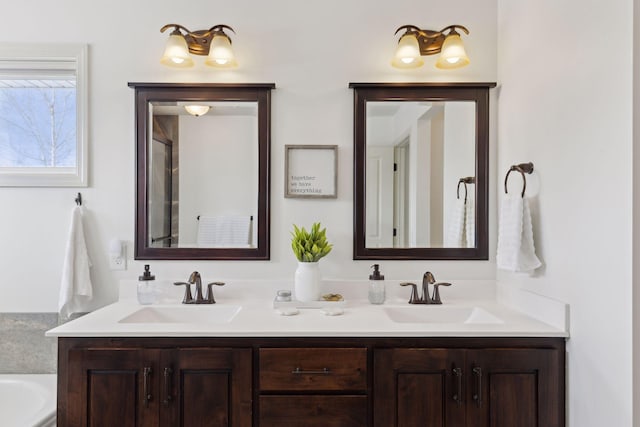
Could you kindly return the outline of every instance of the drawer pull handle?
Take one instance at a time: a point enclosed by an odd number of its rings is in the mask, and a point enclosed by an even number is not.
[[[331,373],[330,369],[325,367],[321,370],[304,370],[299,367],[296,367],[291,373],[295,375],[310,375],[315,374],[328,375]]]

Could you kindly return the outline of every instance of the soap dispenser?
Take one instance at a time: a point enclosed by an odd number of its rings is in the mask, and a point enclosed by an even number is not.
[[[148,305],[154,303],[156,298],[156,293],[155,288],[153,282],[155,280],[155,276],[151,274],[149,265],[145,265],[143,275],[139,276],[137,288],[137,298],[139,303],[143,305]]]
[[[380,274],[379,267],[378,263],[371,266],[374,270],[373,272],[369,277],[369,286],[368,299],[371,304],[383,304],[385,300],[385,294],[384,275]]]

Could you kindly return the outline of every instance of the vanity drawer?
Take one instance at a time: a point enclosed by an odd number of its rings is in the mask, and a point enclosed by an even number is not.
[[[366,396],[345,395],[341,396],[320,396],[316,395],[302,396],[277,396],[269,395],[260,397],[260,427],[304,426],[309,427],[362,427],[367,426],[367,400]]]
[[[366,380],[367,348],[261,348],[259,352],[259,374],[261,391],[361,391],[367,388]]]

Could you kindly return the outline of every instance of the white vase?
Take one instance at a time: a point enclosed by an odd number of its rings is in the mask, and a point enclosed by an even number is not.
[[[316,301],[320,299],[320,282],[321,280],[319,266],[319,262],[299,262],[294,277],[294,287],[296,300],[305,302],[310,301]]]

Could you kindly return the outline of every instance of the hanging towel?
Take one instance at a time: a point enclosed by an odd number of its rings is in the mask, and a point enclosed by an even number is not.
[[[498,233],[497,262],[497,268],[514,272],[524,272],[534,270],[542,265],[535,253],[531,217],[530,211],[527,199],[522,197],[518,194],[506,194],[502,201],[500,215],[500,221]]]
[[[91,300],[93,295],[92,285],[90,275],[90,268],[91,264],[89,259],[86,245],[82,220],[82,206],[76,206],[72,213],[71,225],[65,254],[59,298],[59,302],[58,307],[61,318],[66,319],[73,313],[88,312],[88,304]]]
[[[465,246],[465,222],[466,206],[464,199],[456,199],[449,219],[449,224],[445,241],[445,247],[454,247],[456,248]]]
[[[248,247],[252,220],[250,216],[240,216],[228,215],[226,216],[200,216],[198,224],[197,244],[202,247]]]
[[[466,237],[465,242],[467,248],[476,248],[475,237],[475,203],[470,194],[465,204],[465,233]]]

